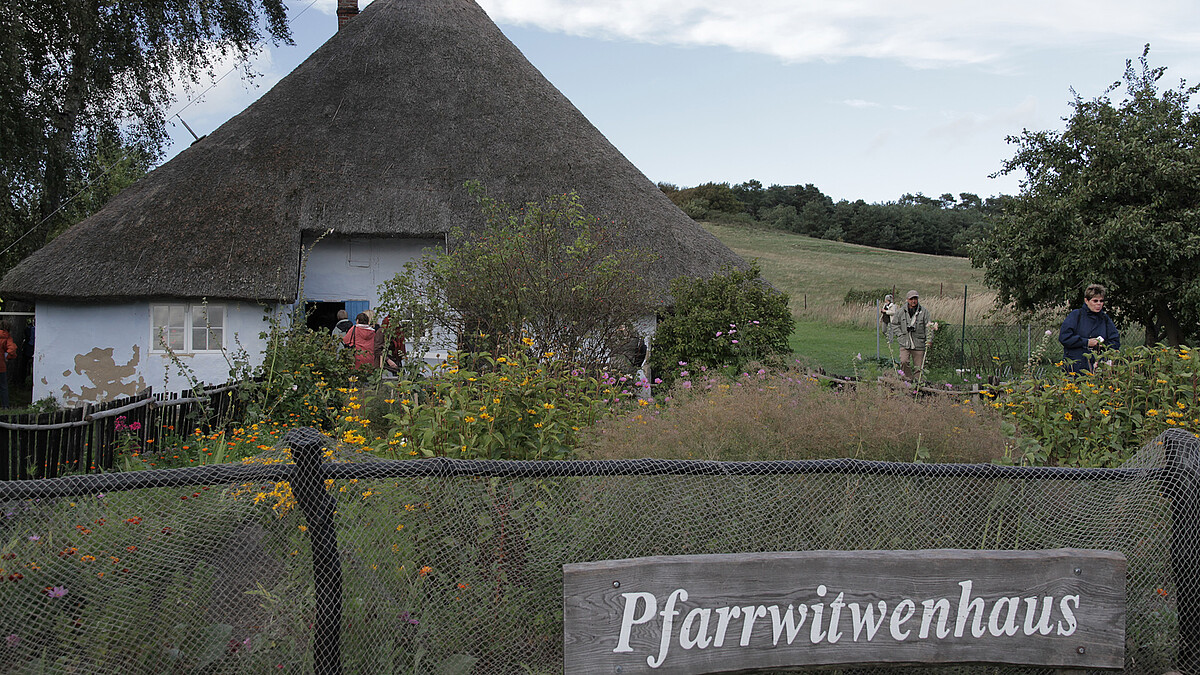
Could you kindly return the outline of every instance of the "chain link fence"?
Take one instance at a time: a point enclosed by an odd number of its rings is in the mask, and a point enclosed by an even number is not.
[[[1058,340],[1059,326],[1017,325],[965,325],[939,321],[939,330],[934,334],[926,362],[928,367],[961,370],[966,375],[979,375],[983,380],[992,375],[1004,380],[1020,376],[1032,356],[1036,355],[1033,371],[1037,377],[1063,360],[1063,349]],[[1144,344],[1144,332],[1132,331],[1122,334],[1122,347],[1130,347]],[[881,356],[886,358],[890,350],[884,333],[880,332]],[[899,358],[899,347],[892,345],[893,358]]]
[[[1127,556],[1126,671],[1157,674],[1199,665],[1200,441],[1186,432],[1164,434],[1119,470],[879,463],[853,460],[726,463],[701,461],[553,461],[383,460],[345,450],[311,430],[298,430],[278,449],[240,464],[0,483],[2,504],[0,673],[472,673],[501,675],[563,672],[563,564],[658,555],[778,551],[960,548],[1026,550],[1069,547],[1118,551]]]

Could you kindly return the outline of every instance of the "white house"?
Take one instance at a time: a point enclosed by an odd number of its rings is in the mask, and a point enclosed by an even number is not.
[[[523,57],[473,0],[377,0],[356,16],[355,0],[341,0],[339,12],[345,24],[330,40],[256,102],[14,268],[0,282],[0,296],[34,301],[36,314],[35,399],[51,395],[63,402],[102,401],[152,387],[185,390],[189,381],[179,371],[182,363],[194,379],[215,384],[228,379],[231,359],[243,352],[253,359],[261,356],[260,332],[298,302],[310,303],[317,321],[327,321],[339,307],[352,315],[377,303],[377,287],[429,247],[446,246],[449,232],[480,227],[483,218],[463,183],[478,179],[493,197],[516,204],[576,190],[589,212],[627,224],[631,241],[658,254],[646,277],[664,304],[670,279],[680,275],[708,276],[725,264],[744,265],[737,256],[683,214]],[[155,338],[165,334],[170,350]]]

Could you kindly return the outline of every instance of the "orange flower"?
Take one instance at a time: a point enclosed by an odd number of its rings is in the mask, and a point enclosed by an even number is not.
[[[418,571],[418,575],[424,577],[432,571],[432,567],[428,566],[422,566]]]

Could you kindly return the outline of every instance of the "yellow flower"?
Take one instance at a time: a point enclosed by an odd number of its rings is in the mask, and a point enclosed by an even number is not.
[[[554,404],[550,403],[545,403],[541,405],[543,406],[542,407],[546,409],[553,409],[555,408]]]
[[[1064,412],[1064,417],[1067,421],[1071,421],[1073,418],[1072,414],[1070,412],[1066,412],[1065,414]]]
[[[1155,409],[1151,409],[1147,410],[1146,415],[1151,417],[1156,416],[1158,415],[1158,411]]]
[[[398,525],[397,524],[396,531],[400,531],[404,529],[404,525],[402,524]]]

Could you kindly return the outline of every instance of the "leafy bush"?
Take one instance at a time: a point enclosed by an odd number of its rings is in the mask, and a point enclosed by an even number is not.
[[[680,362],[717,368],[728,367],[738,368],[752,360],[767,360],[778,355],[790,353],[788,339],[794,327],[794,320],[788,308],[788,296],[775,290],[762,280],[760,268],[756,264],[746,271],[727,267],[709,279],[676,278],[672,283],[671,292],[675,302],[674,312],[659,323],[652,342],[651,357],[653,372],[661,376],[673,373]]]
[[[560,194],[518,209],[486,196],[476,182],[467,186],[480,203],[486,226],[478,232],[455,232],[449,252],[437,252],[406,265],[405,272],[381,286],[380,312],[408,317],[422,325],[440,325],[456,336],[460,349],[499,356],[501,346],[531,338],[535,353],[553,352],[589,367],[607,363],[611,349],[621,340],[621,328],[653,313],[650,297],[638,272],[652,257],[646,251],[620,247],[623,226],[586,213],[576,193]]]
[[[450,457],[476,459],[556,459],[573,457],[579,431],[606,415],[620,392],[549,353],[536,354],[525,350],[506,350],[506,355],[457,354],[432,378],[383,382],[381,392],[370,398],[352,388],[338,429],[342,442],[382,451],[394,457]],[[465,363],[478,364],[477,370],[464,367]],[[532,347],[532,338],[522,346]]]
[[[343,389],[353,369],[352,352],[338,348],[333,338],[327,333],[313,331],[301,324],[290,328],[275,326],[266,334],[267,342],[262,365],[254,371],[250,382],[241,390],[247,410],[246,418],[265,425],[273,423],[286,426],[312,426],[327,430],[337,421],[337,413],[344,399]]]
[[[1020,451],[1012,460],[1017,463],[1075,466],[1119,466],[1143,445],[1169,428],[1181,428],[1200,436],[1200,397],[1194,352],[1185,347],[1174,349],[1161,346],[1128,348],[1105,356],[1094,374],[1068,375],[1058,368],[1050,370],[1044,379],[1025,379],[988,392],[992,407],[1002,412],[1006,431],[1013,437]]]

